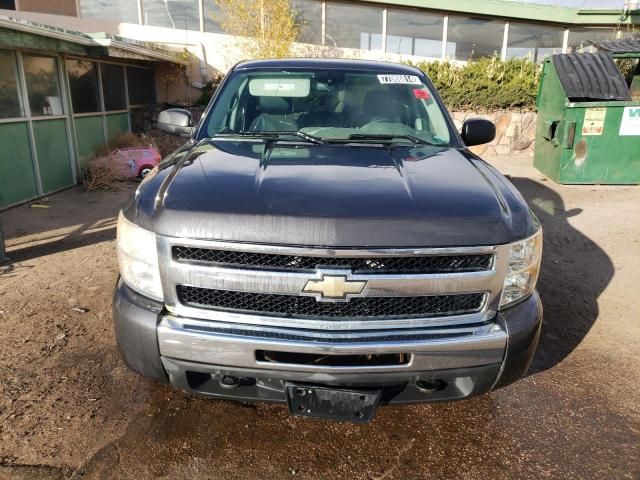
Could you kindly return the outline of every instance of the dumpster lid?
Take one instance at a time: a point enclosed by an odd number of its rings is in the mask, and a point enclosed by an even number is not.
[[[597,42],[593,41],[589,42],[600,50],[614,54],[632,54],[636,53],[640,54],[640,37],[630,37],[628,38]]]
[[[560,54],[552,56],[552,60],[566,95],[571,101],[631,101],[631,96],[626,81],[609,53],[580,53],[576,54]]]

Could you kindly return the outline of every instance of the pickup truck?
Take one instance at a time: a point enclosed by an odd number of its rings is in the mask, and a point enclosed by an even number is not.
[[[120,272],[113,303],[116,338],[125,363],[135,372],[199,396],[286,404],[292,414],[358,422],[370,421],[379,405],[464,399],[510,384],[526,373],[536,348],[542,321],[542,306],[535,287],[541,262],[542,232],[538,221],[512,183],[467,148],[494,139],[496,126],[483,119],[466,120],[459,133],[430,80],[417,68],[384,62],[310,59],[242,61],[229,72],[195,127],[187,110],[169,109],[158,116],[160,130],[188,137],[188,142],[150,171],[118,218],[117,250]]]

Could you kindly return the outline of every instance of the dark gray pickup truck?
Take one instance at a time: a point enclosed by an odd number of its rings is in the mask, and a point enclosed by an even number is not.
[[[363,422],[371,419],[379,404],[444,401],[471,397],[511,383],[525,374],[537,345],[543,312],[535,287],[541,260],[542,236],[540,225],[521,195],[505,177],[466,148],[493,140],[496,127],[484,120],[468,120],[459,134],[428,78],[414,67],[378,62],[297,59],[242,62],[231,69],[196,127],[187,111],[174,109],[160,113],[158,126],[165,131],[189,137],[188,143],[163,161],[143,181],[130,204],[119,214],[117,248],[120,273],[113,304],[116,336],[124,360],[133,371],[192,393],[217,398],[286,403],[293,414]]]

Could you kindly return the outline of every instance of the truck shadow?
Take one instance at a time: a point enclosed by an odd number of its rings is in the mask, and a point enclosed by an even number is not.
[[[35,201],[3,211],[0,216],[6,244],[6,255],[13,262],[23,262],[45,256],[116,239],[116,222],[119,209],[128,201],[137,184],[128,182],[122,189],[114,191],[96,191],[88,193],[77,187],[52,195],[45,201]],[[30,208],[30,204],[43,205],[48,208]]]
[[[551,368],[568,356],[582,341],[598,318],[599,312],[598,299],[613,277],[615,268],[608,254],[596,243],[571,225],[567,219],[580,215],[583,210],[578,208],[567,211],[561,197],[555,191],[541,183],[525,178],[511,177],[511,181],[527,200],[531,208],[542,223],[544,234],[544,248],[541,273],[538,286],[544,309],[544,319],[539,346],[529,373],[534,374]]]

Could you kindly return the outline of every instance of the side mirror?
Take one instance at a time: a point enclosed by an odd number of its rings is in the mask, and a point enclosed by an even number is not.
[[[474,118],[465,121],[462,126],[461,135],[463,140],[468,147],[483,144],[489,143],[494,140],[496,133],[496,128],[494,123],[484,119]]]
[[[194,129],[192,122],[192,115],[188,110],[176,108],[165,110],[160,113],[157,120],[157,128],[165,133],[188,138],[192,136]]]

